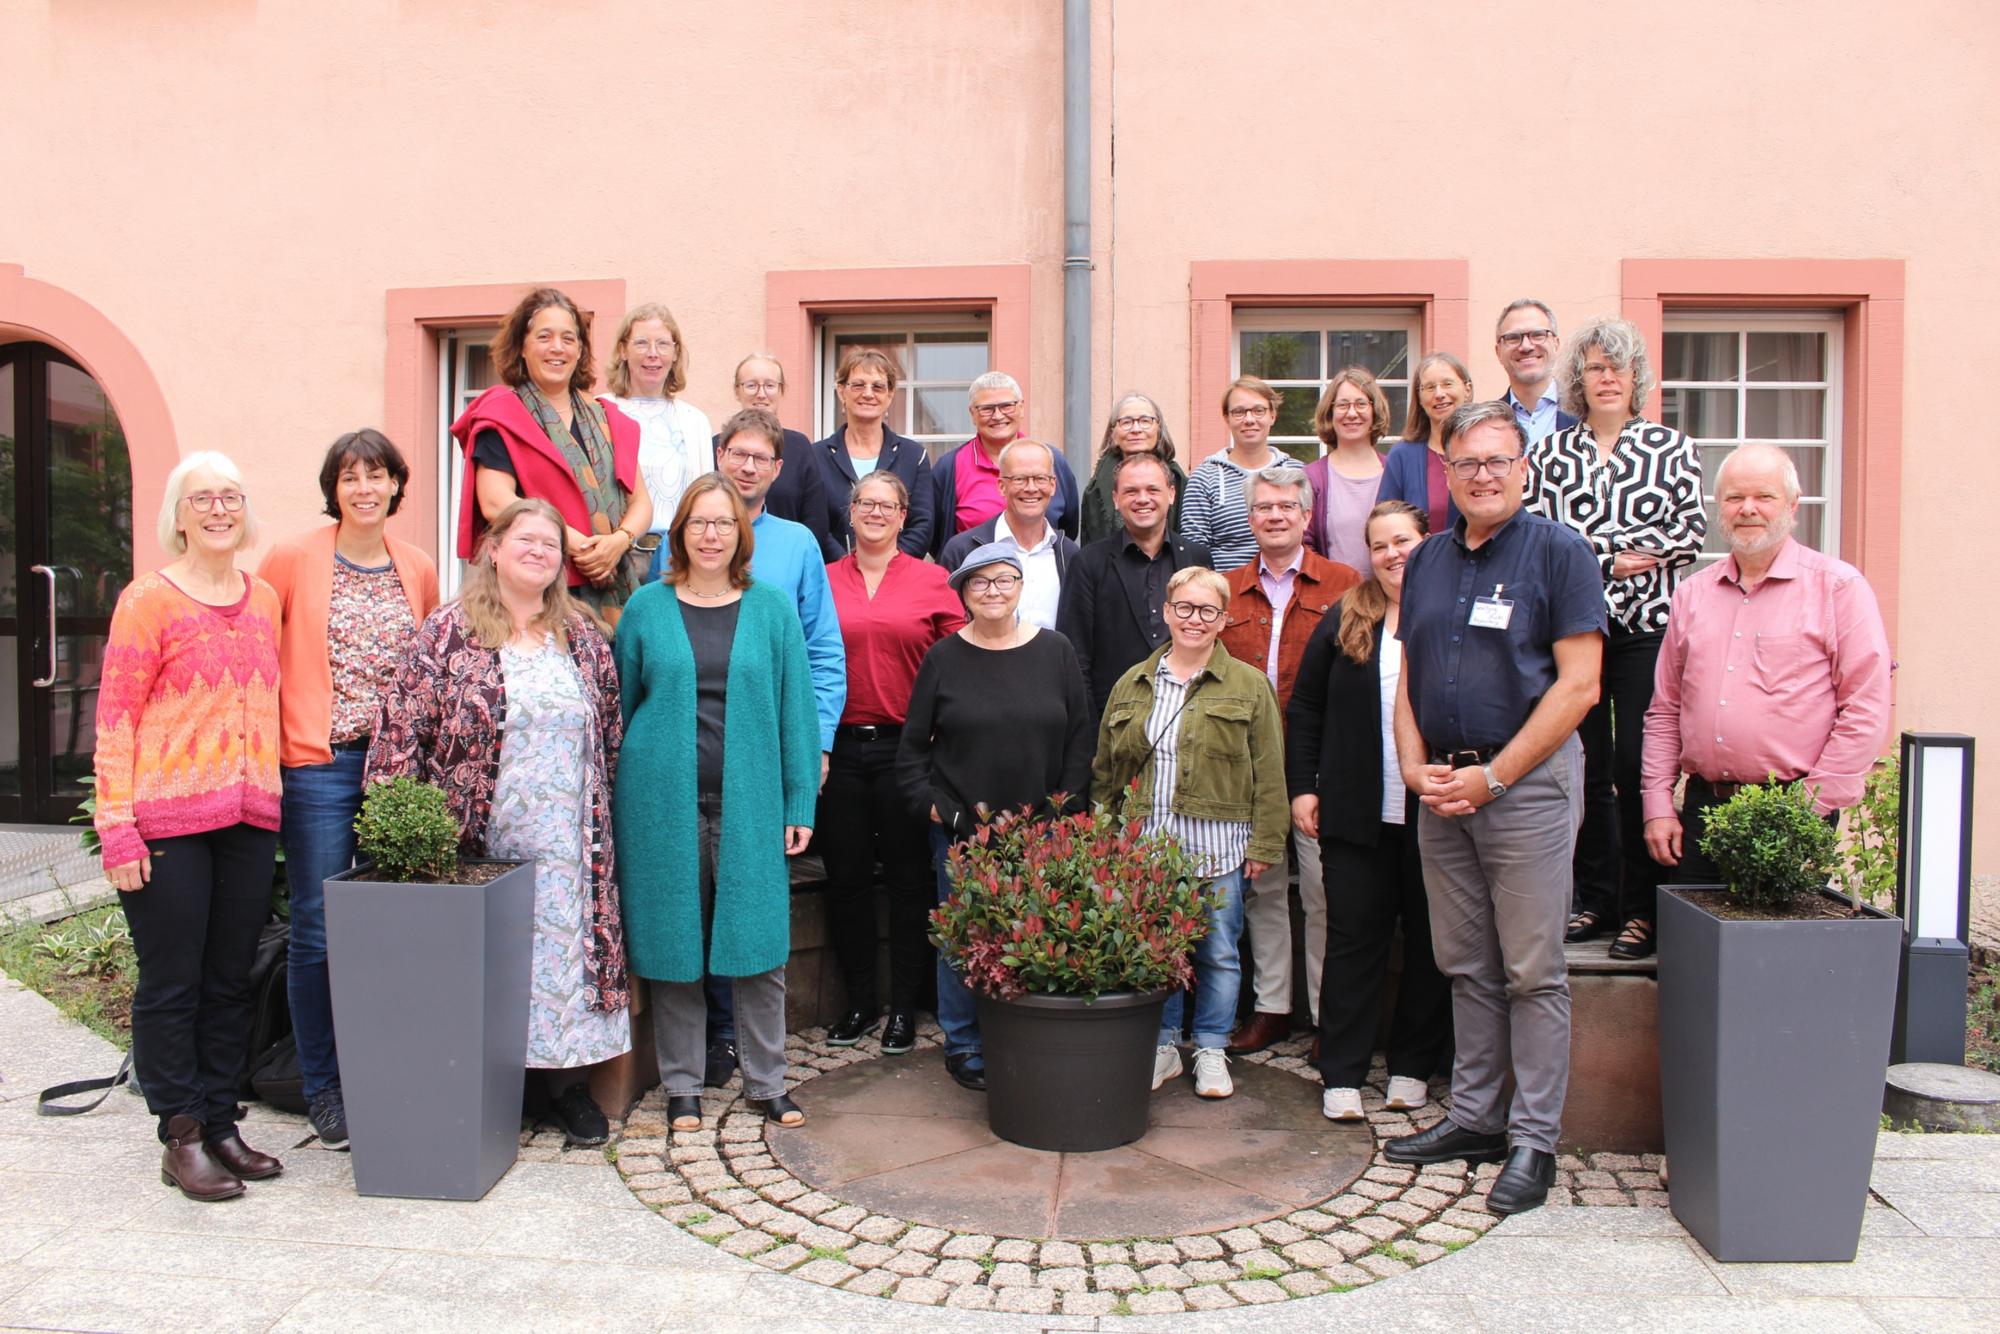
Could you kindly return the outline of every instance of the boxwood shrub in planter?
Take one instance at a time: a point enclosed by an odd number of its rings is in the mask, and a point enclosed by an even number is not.
[[[1892,1024],[1900,931],[1897,920],[1826,888],[1838,862],[1837,836],[1802,783],[1745,787],[1709,814],[1700,846],[1726,877],[1724,886],[1663,885],[1659,901],[1660,1058],[1672,1211],[1711,1254],[1722,1261],[1852,1261],[1857,1250],[1878,1130]]]
[[[932,914],[932,939],[964,976],[977,999],[986,1069],[989,1123],[996,1136],[1027,1147],[1055,1151],[1093,1151],[1130,1143],[1146,1131],[1157,1036],[1165,1000],[1192,977],[1191,950],[1207,930],[1210,893],[1193,860],[1169,835],[1141,836],[1141,823],[1100,807],[1088,813],[1037,818],[1029,808],[1003,813],[950,851],[951,895]]]
[[[480,1199],[514,1162],[518,1154],[528,1014],[534,875],[532,861],[459,861],[459,830],[441,790],[413,779],[399,778],[368,791],[356,827],[361,866],[325,882],[328,958],[343,1096],[349,1124],[356,1188],[360,1194],[442,1199]]]

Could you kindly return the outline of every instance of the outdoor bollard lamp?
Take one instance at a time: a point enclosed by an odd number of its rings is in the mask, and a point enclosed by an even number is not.
[[[1896,885],[1897,910],[1904,922],[1904,949],[1890,1062],[1963,1065],[1968,982],[1974,739],[1965,734],[1904,732],[1901,737],[1900,852]]]

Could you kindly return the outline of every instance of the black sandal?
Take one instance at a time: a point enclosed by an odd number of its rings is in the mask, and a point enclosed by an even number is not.
[[[1594,910],[1582,910],[1573,915],[1569,920],[1565,934],[1565,942],[1570,943],[1584,942],[1595,938],[1606,929],[1602,916]]]
[[[786,1094],[782,1094],[766,1099],[750,1098],[746,1100],[750,1106],[762,1113],[768,1122],[786,1128],[792,1128],[803,1124],[805,1117],[803,1110]]]
[[[702,1129],[701,1100],[697,1095],[670,1096],[667,1100],[667,1115],[670,1128],[678,1132],[692,1132]]]
[[[1609,948],[1609,957],[1622,960],[1634,960],[1646,958],[1655,953],[1657,943],[1654,936],[1654,924],[1651,920],[1636,917],[1627,921],[1622,931]]]

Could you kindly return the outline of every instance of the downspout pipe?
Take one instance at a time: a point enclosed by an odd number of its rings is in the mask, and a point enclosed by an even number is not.
[[[1078,479],[1088,479],[1091,465],[1092,436],[1091,237],[1090,0],[1064,0],[1064,83],[1063,87],[1064,199],[1063,451]]]

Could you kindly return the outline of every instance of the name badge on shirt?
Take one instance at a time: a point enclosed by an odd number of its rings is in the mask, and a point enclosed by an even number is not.
[[[1474,599],[1468,623],[1473,627],[1506,630],[1509,626],[1514,605],[1513,601],[1500,597],[1504,585],[1496,584],[1492,595]]]

